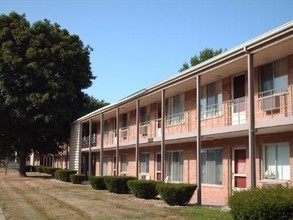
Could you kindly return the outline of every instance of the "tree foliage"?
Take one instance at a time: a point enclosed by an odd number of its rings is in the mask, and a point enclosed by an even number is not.
[[[190,64],[189,64],[185,62],[179,70],[179,72],[181,72],[189,68],[207,60],[215,56],[220,54],[226,50],[221,49],[215,50],[210,48],[206,48],[200,52],[199,56],[195,55],[194,56],[190,58]]]
[[[58,144],[68,141],[69,133],[69,124],[86,108],[93,105],[93,99],[85,95],[82,90],[90,86],[94,77],[91,72],[89,56],[91,51],[90,46],[84,46],[78,35],[70,35],[66,29],[61,29],[58,24],[51,24],[49,20],[38,21],[31,25],[24,16],[13,12],[8,15],[0,15],[0,145],[1,151],[17,151],[21,167],[20,174],[25,177],[25,172],[21,169],[24,165],[26,156],[30,153],[32,149],[41,153],[52,153],[58,150]]]

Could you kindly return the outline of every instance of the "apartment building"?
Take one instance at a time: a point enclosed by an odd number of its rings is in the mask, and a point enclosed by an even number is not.
[[[81,173],[99,176],[112,175],[121,175],[136,176],[141,179],[159,180],[180,183],[194,183],[199,186],[193,198],[200,204],[222,205],[227,204],[228,198],[234,191],[271,184],[283,184],[290,185],[293,178],[293,21],[286,24],[223,53],[162,82],[139,91],[117,102],[90,113],[78,119],[71,124],[70,160],[69,167],[77,170]]]

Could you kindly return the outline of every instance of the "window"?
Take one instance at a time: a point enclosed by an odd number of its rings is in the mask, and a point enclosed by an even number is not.
[[[170,181],[179,182],[183,182],[183,152],[167,152],[167,176],[169,176],[170,180]]]
[[[144,154],[140,154],[140,173],[149,173],[149,154],[143,153]]]
[[[103,156],[103,175],[106,175],[104,176],[108,175],[108,156]]]
[[[121,155],[121,172],[127,172],[128,168],[128,155]]]
[[[267,64],[261,67],[261,88],[262,96],[268,96],[286,91],[287,91],[288,83],[288,77],[287,60],[288,59],[284,58],[271,63]]]
[[[109,138],[109,120],[105,120],[103,124],[104,134],[104,138],[107,139]]]
[[[167,102],[167,125],[175,125],[184,123],[184,94],[181,94],[168,98],[166,104]]]
[[[211,117],[216,117],[220,115],[221,115],[222,103],[222,83],[223,82],[219,81],[207,85],[202,87],[201,90],[201,118],[203,119]]]
[[[290,148],[288,143],[283,143],[281,144],[272,144],[264,145],[263,148],[263,178],[266,179],[289,180],[290,180],[290,166],[289,162],[290,158]]]
[[[140,110],[140,123],[147,122],[151,121],[150,120],[150,107],[148,106],[144,106],[146,107],[141,107]]]
[[[202,183],[212,184],[216,184],[221,185],[222,183],[222,172],[223,174],[222,167],[222,149],[206,149],[201,151],[201,157],[202,177]]]
[[[125,113],[123,114],[122,115],[122,128],[124,128],[128,127],[128,115],[129,114]]]

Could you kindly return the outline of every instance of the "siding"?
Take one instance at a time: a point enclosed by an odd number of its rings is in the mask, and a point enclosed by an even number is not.
[[[69,169],[78,170],[79,170],[79,163],[80,151],[79,147],[80,143],[80,125],[79,123],[75,123],[71,125],[70,143],[70,147],[69,158],[70,158],[69,163]]]

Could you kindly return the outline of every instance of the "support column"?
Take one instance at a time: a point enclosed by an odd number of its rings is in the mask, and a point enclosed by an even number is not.
[[[82,162],[83,164],[82,159],[82,150],[81,152],[82,146],[82,131],[83,127],[81,122],[79,125],[79,144],[78,142],[79,146],[78,148],[79,154],[78,153],[79,157],[78,170],[79,175],[80,174],[82,173]],[[73,168],[75,167],[70,167]]]
[[[139,131],[140,125],[139,127],[140,117],[140,102],[138,99],[136,102],[136,149],[135,153],[136,169],[136,175],[137,179],[139,175]]]
[[[115,166],[116,172],[116,176],[119,176],[119,143],[120,139],[119,126],[120,128],[119,123],[119,117],[120,113],[119,112],[119,108],[117,108],[116,111],[116,136],[117,140],[116,149],[116,168]]]
[[[103,155],[104,139],[104,118],[103,113],[101,113],[100,118],[100,128],[101,136],[100,151],[100,176],[103,176]]]
[[[88,173],[89,171],[88,176],[90,177],[92,173],[92,157],[91,153],[92,137],[92,119],[90,119],[89,122],[89,141],[88,139],[89,148],[88,167],[89,165],[88,169]]]
[[[197,155],[196,169],[197,181],[197,201],[198,205],[201,205],[202,204],[201,191],[201,102],[201,77],[202,76],[198,75],[196,77],[196,90],[197,116]]]
[[[255,104],[254,95],[254,72],[253,65],[254,67],[253,60],[253,54],[252,54],[247,51],[245,52],[247,52],[248,76],[248,93],[249,113],[249,160],[250,168],[249,172],[250,180],[250,188],[255,188],[256,186],[256,178],[255,159],[255,107],[254,102]]]
[[[166,177],[165,166],[165,90],[162,90],[161,95],[161,129],[161,180],[164,181]]]

